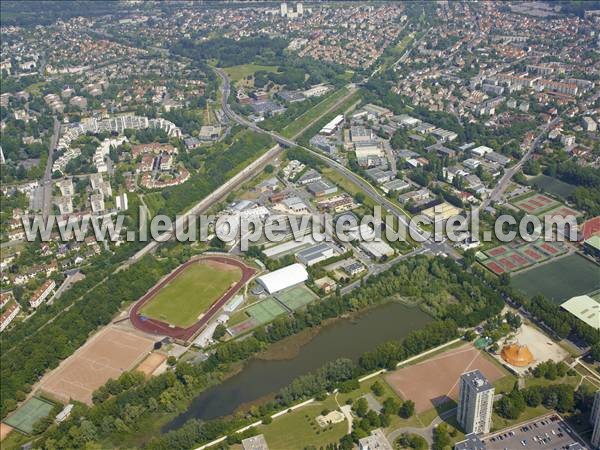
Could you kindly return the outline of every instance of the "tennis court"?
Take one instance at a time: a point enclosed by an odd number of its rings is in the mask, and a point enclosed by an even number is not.
[[[267,323],[271,321],[281,314],[286,312],[285,308],[276,300],[273,298],[268,298],[264,300],[247,308],[246,313],[252,318],[256,320],[259,324],[263,324]]]
[[[244,321],[228,328],[229,332],[234,336],[242,334],[254,328],[259,325],[256,319],[252,318],[248,318],[248,319]]]
[[[54,404],[46,400],[37,397],[33,397],[28,400],[12,415],[4,421],[8,425],[24,433],[28,434],[32,433],[34,424],[39,420],[47,416],[52,411]]]
[[[318,298],[310,289],[304,286],[295,286],[283,291],[276,294],[275,297],[278,300],[291,310],[296,310],[305,306],[313,301]]]
[[[526,197],[516,201],[514,203],[515,206],[529,214],[537,215],[551,208],[559,206],[560,204],[559,202],[549,197],[538,193],[536,193],[531,196]]]
[[[532,265],[563,254],[569,250],[563,243],[557,242],[545,242],[540,240],[532,243],[527,242],[523,240],[519,240],[506,245],[501,245],[497,247],[490,249],[484,253],[489,257],[484,260],[479,258],[480,263],[496,274],[499,275],[506,272],[513,272],[521,270]]]
[[[572,217],[577,217],[583,214],[569,207],[561,205],[549,211],[548,211],[543,214],[544,217],[557,217],[561,218]]]

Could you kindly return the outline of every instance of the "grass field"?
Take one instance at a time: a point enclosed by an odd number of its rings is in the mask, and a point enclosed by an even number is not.
[[[325,402],[308,405],[277,418],[270,424],[266,426],[260,426],[259,431],[264,435],[268,445],[272,449],[301,450],[312,446],[319,448],[327,444],[337,443],[341,437],[345,435],[347,430],[347,423],[346,421],[323,428],[318,425],[315,419],[322,411],[325,408],[332,410],[338,407],[331,396]]]
[[[511,278],[512,285],[530,296],[540,294],[557,303],[562,303],[573,296],[580,295],[596,290],[600,288],[600,266],[577,254],[573,254],[547,263],[520,273]]]
[[[326,98],[298,117],[285,127],[280,133],[286,137],[293,137],[313,121],[322,115],[340,99],[349,92],[347,88],[343,88],[331,94]]]
[[[229,67],[224,69],[225,71],[231,79],[231,80],[235,82],[243,79],[251,75],[258,71],[277,72],[279,67],[275,66],[269,66],[253,64],[245,64],[236,66]]]
[[[573,192],[575,190],[576,186],[563,182],[555,178],[542,174],[528,180],[528,184],[541,188],[544,191],[562,198],[565,199],[570,196]]]
[[[33,396],[32,398],[19,407],[16,412],[3,422],[20,431],[28,434],[32,433],[34,424],[39,420],[45,417],[50,413],[54,406],[53,404],[48,401]]]
[[[159,292],[141,309],[141,313],[145,316],[184,328],[189,327],[197,321],[200,315],[225,293],[231,285],[241,279],[241,270],[230,266],[222,267],[202,262],[198,262],[187,268]]]

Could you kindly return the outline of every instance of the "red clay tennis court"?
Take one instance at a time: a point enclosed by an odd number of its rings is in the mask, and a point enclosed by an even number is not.
[[[450,350],[417,364],[396,370],[385,376],[385,381],[404,399],[412,399],[415,403],[415,409],[419,413],[429,410],[451,399],[456,400],[458,396],[459,385],[458,381],[461,374],[468,371],[478,369],[492,382],[506,376],[505,372],[497,365],[485,357],[485,355],[470,344],[466,344],[458,348]]]

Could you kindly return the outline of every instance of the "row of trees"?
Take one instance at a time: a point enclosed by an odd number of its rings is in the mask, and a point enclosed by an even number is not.
[[[549,409],[555,409],[560,412],[565,412],[572,411],[575,406],[575,399],[573,387],[567,384],[556,384],[545,386],[533,386],[519,390],[516,383],[514,389],[509,393],[503,396],[494,406],[496,412],[502,417],[513,420],[518,419],[527,407],[535,407],[542,405]]]

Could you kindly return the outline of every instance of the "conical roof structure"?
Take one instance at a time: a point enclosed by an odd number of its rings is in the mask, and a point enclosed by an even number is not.
[[[511,365],[518,367],[525,367],[529,365],[534,361],[534,357],[526,345],[521,345],[512,343],[514,344],[506,345],[501,351],[501,355],[504,360]]]

